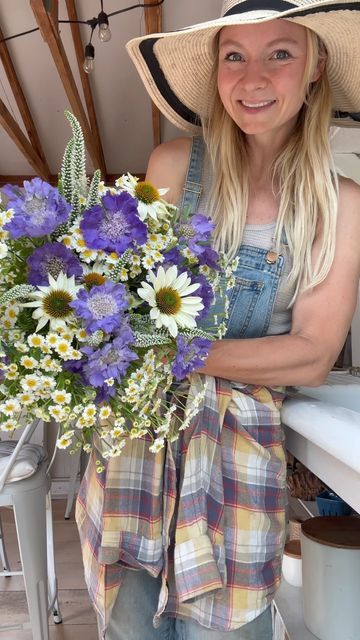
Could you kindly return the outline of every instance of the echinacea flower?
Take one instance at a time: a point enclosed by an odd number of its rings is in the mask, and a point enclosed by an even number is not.
[[[92,287],[89,291],[82,289],[78,294],[77,298],[69,304],[75,311],[77,315],[85,320],[86,328],[88,332],[92,333],[99,330],[109,333],[118,328],[121,322],[121,312],[129,306],[126,297],[126,290],[123,284],[115,284],[110,280],[101,285]]]
[[[73,310],[70,305],[75,299],[81,285],[76,285],[74,276],[68,278],[61,272],[56,280],[49,274],[49,286],[38,286],[36,291],[30,295],[36,299],[34,301],[23,303],[23,307],[37,307],[31,316],[39,321],[35,331],[38,332],[49,322],[51,330],[56,330],[62,327],[66,327],[66,323],[73,318]]]
[[[141,245],[145,243],[147,238],[147,226],[139,219],[136,200],[129,194],[125,192],[115,195],[107,195],[103,196],[101,205],[96,205],[90,209],[83,212],[83,217],[80,226],[86,245],[90,248],[95,249],[101,249],[107,252],[114,252],[121,254],[131,247],[135,246],[134,243]]]
[[[61,224],[67,221],[71,210],[70,206],[56,188],[38,178],[35,178],[30,181],[24,181],[23,188],[13,185],[7,185],[3,187],[3,191],[9,198],[8,207],[13,210],[13,215],[8,223],[4,224],[4,229],[9,231],[11,238],[18,238],[23,236],[36,237],[40,237],[51,233]]]
[[[178,335],[177,340],[177,352],[172,367],[172,372],[178,381],[182,380],[190,373],[203,365],[204,361],[208,354],[211,345],[211,341],[207,339],[199,337],[195,337],[191,341],[187,340],[185,336]]]
[[[54,243],[46,243],[42,246],[34,250],[27,260],[28,270],[28,283],[35,285],[47,285],[49,282],[49,275],[56,279],[61,271],[68,277],[73,276],[77,277],[82,275],[82,268],[78,259],[74,253],[64,245],[58,242]]]
[[[172,337],[176,337],[178,333],[178,326],[186,328],[192,328],[196,327],[196,323],[195,318],[204,307],[201,297],[190,295],[200,287],[199,283],[191,283],[191,279],[186,271],[179,275],[177,267],[173,265],[165,271],[162,266],[159,267],[156,274],[149,272],[149,277],[151,284],[145,281],[141,282],[142,288],[137,289],[138,295],[150,305],[151,309],[150,314],[150,318],[156,321],[156,328],[166,327]]]
[[[169,190],[168,188],[162,189],[156,189],[149,181],[140,181],[135,177],[129,174],[116,181],[116,185],[124,189],[138,200],[138,209],[140,220],[146,220],[149,216],[155,220],[167,217],[169,208],[175,208],[165,202],[162,198]]]

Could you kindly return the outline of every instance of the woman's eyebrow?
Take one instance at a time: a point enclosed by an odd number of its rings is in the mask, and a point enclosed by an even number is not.
[[[271,47],[280,44],[284,44],[299,45],[299,41],[286,37],[278,38],[271,41],[265,44],[264,47]],[[245,48],[240,41],[232,39],[227,39],[220,42],[220,48],[227,46],[232,46],[241,48]]]

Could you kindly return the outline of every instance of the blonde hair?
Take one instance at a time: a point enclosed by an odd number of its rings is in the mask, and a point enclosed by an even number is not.
[[[325,70],[314,84],[310,82],[319,59],[326,57],[325,47],[314,33],[307,29],[307,59],[304,77],[305,102],[299,114],[298,120],[290,138],[274,160],[272,168],[273,189],[277,183],[280,202],[275,234],[275,249],[279,252],[283,230],[286,236],[294,262],[288,278],[292,284],[296,283],[294,300],[300,287],[306,289],[315,286],[324,280],[331,266],[335,250],[335,238],[338,202],[338,183],[329,140],[329,129],[331,113],[331,91]],[[210,94],[214,96],[207,121],[203,123],[204,135],[214,170],[213,182],[209,198],[210,213],[216,225],[215,240],[218,249],[225,251],[230,257],[235,255],[241,242],[246,220],[249,194],[248,180],[249,176],[249,167],[245,135],[234,122],[225,110],[216,89],[217,75],[217,56],[212,78],[214,89]],[[320,239],[318,256],[314,265],[312,258],[312,246],[317,235]]]

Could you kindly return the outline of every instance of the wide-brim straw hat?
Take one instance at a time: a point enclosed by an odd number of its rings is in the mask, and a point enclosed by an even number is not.
[[[206,118],[209,101],[210,80],[215,54],[214,40],[219,31],[225,26],[251,24],[256,24],[280,18],[291,21],[309,28],[319,36],[326,46],[328,55],[327,70],[332,92],[334,111],[355,113],[360,111],[360,1],[350,0],[346,2],[306,0],[224,0],[220,18],[198,24],[173,32],[153,34],[133,39],[127,43],[127,49],[152,100],[166,117],[179,128],[192,133],[199,133],[201,118]]]

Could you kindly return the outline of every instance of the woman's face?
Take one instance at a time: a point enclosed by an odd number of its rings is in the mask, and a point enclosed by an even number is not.
[[[304,100],[305,94],[303,81],[307,58],[307,39],[305,27],[283,20],[273,20],[266,23],[226,27],[221,30],[219,42],[218,90],[225,109],[238,126],[248,135],[262,135],[272,132],[283,132],[286,136],[293,127]],[[318,68],[311,80],[315,81],[320,75]]]

